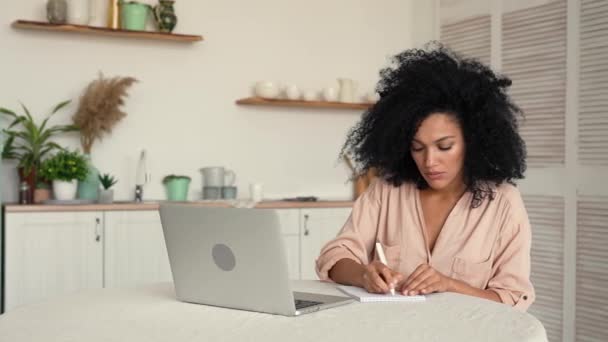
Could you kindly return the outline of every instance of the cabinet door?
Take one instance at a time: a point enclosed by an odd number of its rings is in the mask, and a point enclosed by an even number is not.
[[[299,209],[277,209],[276,211],[278,216],[285,247],[289,274],[290,279],[294,279],[296,280],[300,279],[300,239],[299,235],[300,229],[300,216]]]
[[[320,249],[329,241],[334,238],[341,229],[348,218],[352,208],[320,208],[318,209],[301,209],[301,262],[300,266],[301,270],[301,278],[305,280],[318,279],[315,270],[315,261],[319,255]]]
[[[172,281],[168,257],[160,219],[158,211],[108,211],[104,213],[105,219],[105,244],[104,267],[104,287],[133,287],[145,284],[157,282]]]
[[[8,311],[20,305],[36,302],[58,295],[73,292],[78,290],[102,287],[102,252],[103,218],[101,212],[55,212],[51,213],[7,213],[5,219],[5,310]]]

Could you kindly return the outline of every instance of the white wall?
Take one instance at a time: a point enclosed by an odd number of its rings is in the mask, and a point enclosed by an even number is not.
[[[198,169],[204,166],[224,165],[236,171],[240,197],[248,197],[248,184],[253,181],[263,182],[267,197],[313,195],[329,198],[351,198],[351,185],[346,183],[348,170],[336,159],[347,131],[358,120],[360,112],[351,111],[240,107],[233,104],[235,100],[249,95],[251,85],[257,80],[265,79],[293,83],[305,88],[321,88],[341,76],[356,79],[364,92],[373,88],[380,68],[386,65],[388,56],[434,37],[433,6],[428,6],[425,0],[335,1],[310,0],[304,1],[267,0],[249,1],[176,1],[176,10],[179,20],[176,33],[202,34],[206,40],[200,43],[188,44],[18,30],[12,29],[8,24],[17,19],[44,20],[44,0],[22,0],[5,7],[0,13],[0,41],[2,45],[0,56],[0,106],[17,109],[21,100],[40,118],[62,99],[73,99],[74,103],[55,117],[54,123],[68,123],[84,87],[102,71],[108,76],[134,76],[141,81],[131,88],[125,109],[128,115],[107,139],[94,145],[92,153],[94,164],[103,172],[110,172],[120,178],[114,193],[118,199],[131,199],[134,187],[136,158],[141,148],[147,148],[152,182],[146,186],[144,193],[146,199],[164,198],[161,178],[168,173],[182,173],[193,177],[190,199],[200,198],[201,178]],[[13,165],[4,161],[2,190],[5,202],[16,199],[16,178]],[[74,136],[59,140],[65,145],[78,147],[78,138]]]

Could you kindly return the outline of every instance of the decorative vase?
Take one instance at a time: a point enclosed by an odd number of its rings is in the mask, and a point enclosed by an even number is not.
[[[86,180],[78,182],[78,198],[83,199],[93,200],[97,200],[99,195],[99,189],[100,185],[99,176],[99,172],[97,168],[93,165],[91,159],[90,154],[84,154],[85,158],[87,161],[87,166],[88,170]]]
[[[159,31],[168,33],[172,32],[175,27],[177,23],[177,17],[174,10],[174,0],[159,0],[159,4],[156,5],[153,9],[154,17],[156,21],[157,27]]]
[[[36,175],[37,173],[35,168],[32,168],[28,174],[26,176],[25,172],[25,168],[21,167],[19,169],[18,167],[18,172],[20,183],[25,181],[28,185],[30,190],[29,191],[27,197],[27,203],[33,203],[33,195],[36,183]]]
[[[66,0],[48,0],[46,6],[47,15],[47,19],[49,23],[56,24],[65,24],[67,20],[67,4]]]
[[[134,2],[125,2],[121,4],[121,13],[120,11],[121,27],[122,29],[143,31],[145,28],[146,22],[150,8],[150,5]]]
[[[77,180],[76,179],[69,181],[53,180],[52,185],[53,183],[53,191],[55,199],[60,200],[74,200],[76,196],[77,188]]]
[[[88,25],[91,18],[91,7],[90,0],[67,0],[67,21],[69,24],[80,25]]]
[[[114,202],[113,201],[114,194],[113,189],[101,189],[99,193],[99,198],[98,203],[102,203],[106,204]]]
[[[167,197],[169,201],[185,201],[187,198],[189,185],[191,180],[186,178],[182,178],[178,179],[173,179],[168,181],[165,185],[166,189]]]

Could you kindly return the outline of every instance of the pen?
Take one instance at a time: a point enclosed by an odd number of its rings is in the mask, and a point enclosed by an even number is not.
[[[379,258],[382,264],[388,266],[387,262],[382,246],[380,242],[376,242],[376,250]],[[395,295],[395,290],[391,284],[388,285],[391,286],[390,291],[393,296]]]

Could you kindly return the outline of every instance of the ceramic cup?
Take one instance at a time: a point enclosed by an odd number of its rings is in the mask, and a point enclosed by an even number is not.
[[[263,197],[263,184],[259,183],[251,183],[249,187],[251,200],[255,202],[259,202],[262,201]]]
[[[237,195],[237,187],[235,186],[226,186],[221,188],[221,197],[224,199],[235,199]]]

